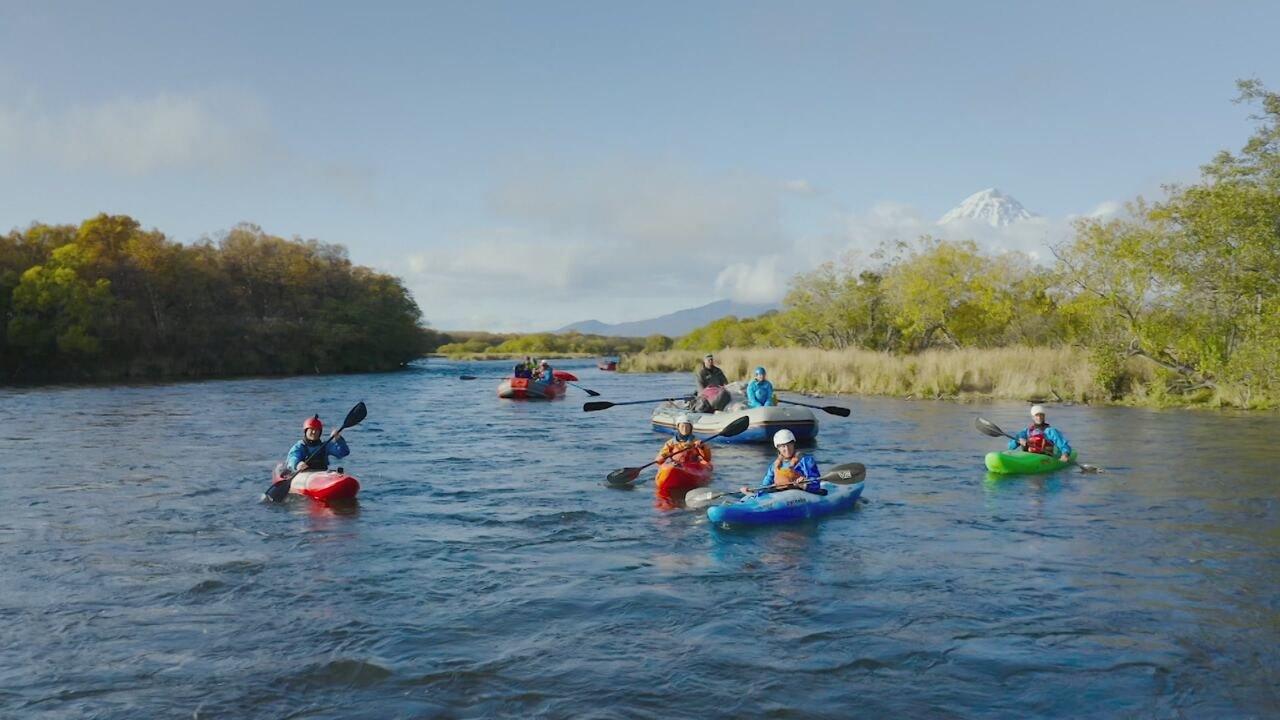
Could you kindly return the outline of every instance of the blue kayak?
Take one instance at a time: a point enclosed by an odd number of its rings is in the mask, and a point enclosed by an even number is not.
[[[782,523],[824,516],[831,513],[853,507],[863,491],[863,482],[848,485],[822,482],[821,487],[827,491],[827,495],[820,495],[797,489],[747,496],[735,501],[706,508],[708,519],[714,523],[753,525]]]

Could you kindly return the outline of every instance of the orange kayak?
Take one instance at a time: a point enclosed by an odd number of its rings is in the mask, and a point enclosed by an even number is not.
[[[655,479],[656,492],[660,496],[666,497],[681,496],[694,488],[709,485],[713,471],[713,464],[697,462],[695,463],[679,463],[675,464],[665,463],[660,466]]]

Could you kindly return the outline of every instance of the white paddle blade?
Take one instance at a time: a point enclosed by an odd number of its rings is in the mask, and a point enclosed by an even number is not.
[[[684,502],[686,507],[690,509],[701,509],[709,506],[727,493],[722,492],[718,492],[710,488],[693,488],[685,495]]]

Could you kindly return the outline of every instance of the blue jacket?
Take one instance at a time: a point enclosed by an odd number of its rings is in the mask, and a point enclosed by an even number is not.
[[[818,480],[820,473],[816,462],[811,455],[800,455],[794,471],[810,480],[805,488],[810,491],[816,491],[821,487]],[[777,458],[769,464],[761,486],[770,486],[774,484],[775,467]]]
[[[1056,427],[1048,426],[1044,432],[1045,437],[1048,442],[1052,443],[1055,449],[1055,456],[1059,456],[1063,454],[1070,454],[1072,449],[1068,441],[1065,437]],[[1019,444],[1016,439],[1026,440],[1028,437],[1028,428],[1025,428],[1016,435],[1014,440],[1009,440],[1008,447],[1010,450],[1019,449]]]
[[[350,451],[345,439],[340,436],[335,440],[329,442],[324,450],[317,454],[317,457],[313,459],[311,465],[315,465],[322,454],[326,463],[329,457],[340,458],[348,456]],[[306,445],[305,441],[298,441],[289,451],[286,464],[289,470],[296,470],[297,465],[306,460],[316,447]]]
[[[772,383],[768,380],[760,381],[753,379],[748,385],[746,391],[747,406],[750,408],[767,406],[771,404],[773,389]]]

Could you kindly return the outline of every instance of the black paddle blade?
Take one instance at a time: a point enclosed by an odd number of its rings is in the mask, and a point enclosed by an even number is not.
[[[584,412],[589,412],[607,409],[614,405],[614,403],[606,401],[594,401],[585,403],[583,407]]]
[[[479,378],[477,376],[469,375],[462,375],[458,378],[465,381],[469,380],[475,380]]]
[[[830,414],[842,417],[849,417],[851,413],[850,409],[837,406],[825,406],[821,409]]]
[[[290,479],[285,479],[277,483],[273,483],[265,492],[264,495],[273,502],[278,503],[284,501],[288,497],[290,486]]]
[[[342,425],[342,429],[353,427],[363,421],[367,416],[367,409],[364,402],[360,401],[348,413]]]
[[[860,463],[849,463],[836,466],[823,475],[820,479],[824,481],[831,482],[835,484],[855,484],[864,480],[866,473],[866,466]]]
[[[983,434],[993,437],[1010,437],[1005,432],[993,423],[981,417],[975,417],[975,425],[976,429]]]
[[[628,484],[635,480],[639,475],[641,468],[635,467],[628,467],[616,470],[612,472],[607,476],[606,481],[612,485],[623,485]]]
[[[718,434],[723,437],[732,437],[742,433],[750,426],[750,420],[749,416],[744,415],[733,421]]]

